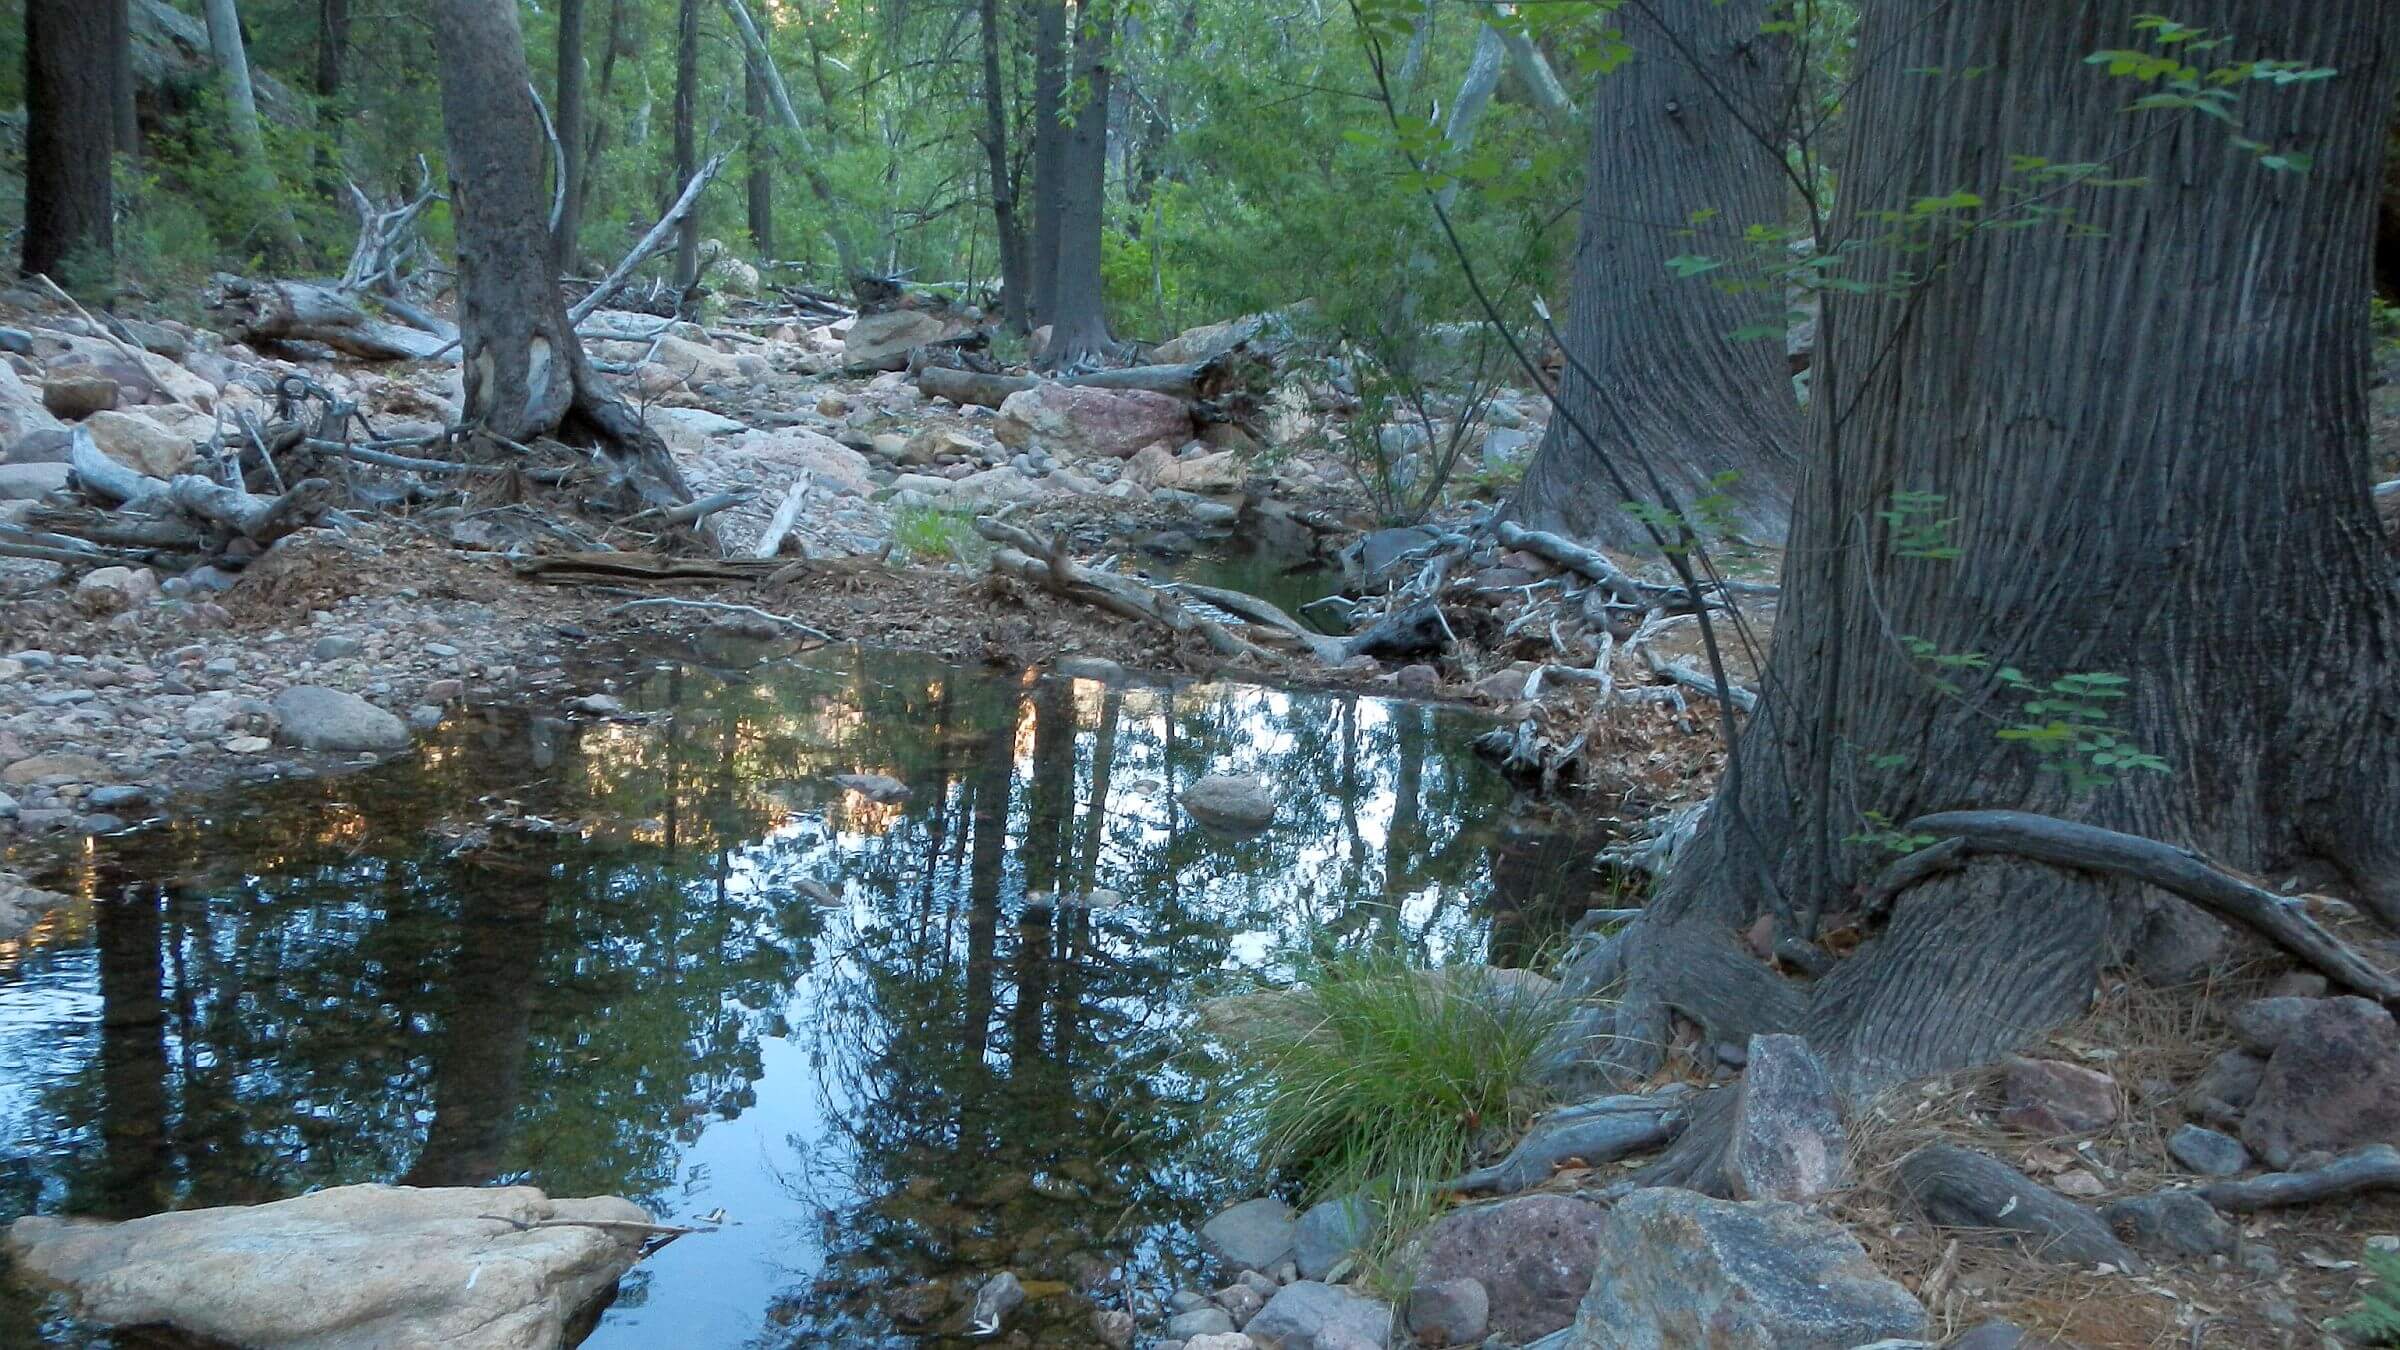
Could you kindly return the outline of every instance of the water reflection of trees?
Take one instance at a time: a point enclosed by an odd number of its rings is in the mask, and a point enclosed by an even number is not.
[[[449,731],[411,766],[349,780],[286,784],[233,817],[179,826],[96,864],[97,1052],[65,1057],[39,1094],[25,1203],[95,1214],[257,1199],[370,1178],[448,1185],[525,1177],[558,1192],[667,1196],[686,1145],[758,1099],[763,1037],[804,1046],[835,1112],[773,1165],[826,1222],[804,1247],[823,1249],[760,1331],[766,1342],[868,1342],[884,1334],[893,1290],[1010,1267],[1029,1280],[1092,1281],[1111,1267],[1165,1263],[1243,1160],[1202,1109],[1207,1077],[1181,1033],[1194,1001],[1233,979],[1286,967],[1304,944],[1396,939],[1449,954],[1480,954],[1485,856],[1501,811],[1495,783],[1461,753],[1463,731],[1425,707],[1227,687],[1169,690],[957,673],[919,662],[855,655],[767,678],[665,670],[633,695],[657,720],[585,727],[502,717]],[[1176,804],[1191,781],[1217,770],[1261,772],[1278,790],[1277,828],[1239,841],[1195,829]],[[914,787],[906,803],[880,806],[826,784],[844,771],[886,772]],[[1027,1316],[1066,1317],[1088,1302],[1040,1298]],[[65,945],[21,957],[33,964],[90,959]],[[1099,891],[1126,897],[1114,908],[1075,903]]]

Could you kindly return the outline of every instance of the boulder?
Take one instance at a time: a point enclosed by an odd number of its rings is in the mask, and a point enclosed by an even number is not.
[[[1275,811],[1274,797],[1265,779],[1255,775],[1209,774],[1191,785],[1181,796],[1185,810],[1204,825],[1227,831],[1252,832],[1263,830],[1272,822]]]
[[[2234,1011],[2230,1023],[2235,1036],[2245,1050],[2262,1057],[2270,1056],[2300,1029],[2320,1000],[2296,996],[2278,996],[2252,1000]]]
[[[185,1210],[120,1223],[34,1215],[11,1225],[5,1246],[20,1271],[71,1296],[81,1317],[109,1326],[167,1326],[189,1335],[266,1350],[369,1350],[374,1347],[453,1347],[457,1350],[555,1350],[580,1311],[609,1292],[640,1253],[641,1231],[605,1225],[648,1223],[646,1212],[620,1197],[553,1200],[532,1187],[419,1189],[356,1184],[262,1205]],[[490,1214],[525,1225],[566,1220],[568,1225],[519,1228]]]
[[[99,450],[113,460],[140,473],[163,479],[171,478],[189,465],[193,456],[193,443],[149,418],[129,412],[112,410],[93,413],[84,422]]]
[[[2314,1000],[2272,1054],[2240,1128],[2240,1139],[2256,1154],[2278,1169],[2289,1167],[2300,1155],[2314,1151],[2344,1152],[2363,1145],[2400,1142],[2400,1033],[2390,1012],[2360,997]]]
[[[70,463],[72,436],[65,428],[40,428],[27,431],[6,442],[4,453],[0,453],[0,463],[12,465],[65,464]]]
[[[1296,1225],[1294,1243],[1297,1268],[1304,1279],[1321,1280],[1352,1255],[1372,1236],[1376,1223],[1371,1205],[1356,1194],[1321,1201],[1303,1214]]]
[[[1167,1319],[1163,1329],[1165,1336],[1174,1339],[1188,1340],[1199,1337],[1236,1332],[1232,1318],[1226,1311],[1212,1305],[1174,1314]]]
[[[2003,1088],[2006,1103],[1999,1117],[2004,1123],[2047,1136],[2075,1135],[2096,1131],[2114,1122],[2120,1113],[2118,1083],[2107,1074],[2062,1061],[2012,1057],[2005,1062]]]
[[[355,695],[322,686],[295,686],[276,695],[270,703],[278,722],[277,735],[284,743],[312,750],[349,752],[398,750],[409,746],[411,737],[406,725],[399,717]]]
[[[1420,1283],[1410,1290],[1406,1311],[1407,1328],[1412,1339],[1422,1347],[1444,1347],[1475,1344],[1484,1340],[1488,1328],[1489,1300],[1483,1285],[1470,1277]]]
[[[65,425],[45,407],[43,397],[28,384],[10,363],[0,360],[0,443],[10,447],[13,461],[15,445],[30,433],[37,431],[62,432]]]
[[[1733,1133],[1724,1163],[1728,1188],[1735,1199],[1799,1201],[1838,1189],[1848,1184],[1847,1140],[1831,1078],[1802,1036],[1752,1035],[1748,1044],[1746,1066],[1735,1100]]]
[[[1268,1196],[1238,1203],[1204,1222],[1198,1234],[1204,1251],[1230,1273],[1244,1270],[1271,1271],[1282,1262],[1293,1259],[1296,1229],[1295,1215],[1288,1205]]]
[[[958,480],[952,485],[954,495],[978,500],[1004,502],[1027,500],[1050,495],[1051,489],[1012,466],[1002,465],[974,473]]]
[[[1466,1278],[1478,1281],[1486,1291],[1490,1330],[1512,1342],[1528,1342],[1570,1325],[1592,1281],[1609,1210],[1573,1196],[1538,1193],[1463,1207],[1439,1218],[1412,1245],[1406,1262],[1415,1279],[1422,1283]]]
[[[1686,1190],[1644,1189],[1627,1196],[1608,1214],[1589,1285],[1565,1345],[1576,1350],[1844,1350],[1888,1340],[1927,1340],[1930,1320],[1910,1292],[1875,1268],[1858,1242],[1837,1224],[1791,1203],[1719,1201]]]
[[[1197,455],[1187,459],[1172,459],[1153,468],[1150,486],[1199,493],[1225,493],[1240,491],[1246,478],[1246,471],[1235,453],[1229,450]]]
[[[947,337],[949,328],[942,320],[918,311],[896,310],[860,316],[853,321],[843,342],[843,360],[849,367],[885,371],[900,370],[908,364],[908,354],[914,349]]]
[[[1065,458],[1104,456],[1123,459],[1162,439],[1179,445],[1191,436],[1192,426],[1187,405],[1179,399],[1146,390],[1112,390],[1047,382],[1011,395],[1003,402],[992,428],[999,442],[1019,450],[1034,445]]]
[[[2201,1118],[2217,1125],[2236,1128],[2263,1080],[2266,1064],[2264,1059],[2239,1051],[2228,1051],[2218,1056],[2195,1084],[2188,1095],[2194,1109]]]
[[[748,430],[746,424],[712,411],[698,408],[652,406],[646,413],[647,422],[673,450],[685,454],[694,454],[706,447],[711,438],[735,435]]]
[[[118,613],[154,598],[159,594],[159,585],[155,575],[145,568],[110,566],[95,569],[78,579],[72,594],[76,606],[87,614],[102,616]]]
[[[67,372],[45,378],[41,391],[43,406],[56,416],[68,420],[79,420],[97,412],[116,409],[119,401],[119,386],[114,379],[95,374]]]
[[[0,501],[37,500],[66,486],[70,476],[69,466],[63,463],[0,464]]]
[[[739,456],[771,483],[787,483],[803,474],[816,484],[832,492],[861,497],[870,495],[876,488],[867,456],[825,435],[802,427],[753,431],[734,439],[728,459]]]
[[[1282,1287],[1244,1329],[1253,1340],[1281,1346],[1281,1350],[1348,1350],[1353,1346],[1384,1348],[1390,1341],[1393,1319],[1392,1309],[1386,1304],[1339,1287],[1302,1279]]]
[[[2235,1176],[2248,1168],[2252,1160],[2246,1147],[2238,1140],[2218,1131],[2188,1123],[2175,1130],[2167,1142],[2168,1153],[2180,1164],[2197,1174],[2214,1177]]]
[[[0,785],[25,786],[44,782],[111,783],[118,781],[119,775],[100,760],[86,755],[70,753],[36,755],[15,760],[0,770]]]

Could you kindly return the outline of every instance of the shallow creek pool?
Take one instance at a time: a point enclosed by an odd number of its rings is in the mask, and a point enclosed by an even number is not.
[[[368,1180],[439,1186],[527,1181],[558,1195],[623,1194],[677,1223],[721,1214],[719,1230],[680,1238],[636,1268],[586,1344],[601,1347],[869,1346],[921,1340],[917,1318],[995,1271],[1014,1269],[1035,1293],[1002,1343],[1084,1346],[1092,1304],[1173,1287],[1196,1259],[1191,1228],[1259,1183],[1211,1091],[1224,1067],[1187,1035],[1198,1000],[1282,975],[1308,946],[1395,937],[1442,959],[1519,963],[1559,928],[1559,892],[1581,893],[1580,853],[1531,827],[1467,745],[1481,720],[1421,704],[1228,684],[1111,685],[836,648],[757,664],[657,663],[623,691],[630,718],[591,721],[492,708],[454,717],[405,760],[346,777],[285,780],[92,846],[73,866],[36,878],[84,899],[0,952],[0,1221],[32,1211],[127,1217]],[[1279,796],[1274,826],[1245,840],[1201,830],[1178,806],[1178,791],[1213,770],[1263,773]],[[0,1297],[0,1343],[109,1344],[13,1292]],[[827,781],[850,772],[885,773],[913,789],[903,802],[877,802]]]

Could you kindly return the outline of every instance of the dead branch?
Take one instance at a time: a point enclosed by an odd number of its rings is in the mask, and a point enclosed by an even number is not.
[[[312,341],[364,360],[431,360],[450,355],[456,344],[456,333],[432,332],[383,320],[368,313],[352,296],[334,288],[293,281],[256,281],[228,276],[221,281],[223,296],[215,306],[231,313],[230,334],[245,342]]]
[[[1717,682],[1708,675],[1687,665],[1669,660],[1654,650],[1644,647],[1642,653],[1646,666],[1652,674],[1713,698],[1718,694]],[[1734,707],[1745,713],[1754,711],[1758,702],[1758,695],[1750,689],[1728,682],[1726,688]]]
[[[974,527],[984,538],[1002,546],[993,553],[992,569],[1070,598],[1140,621],[1154,622],[1176,634],[1197,633],[1219,654],[1231,658],[1249,657],[1273,665],[1278,659],[1275,654],[1231,632],[1225,626],[1194,614],[1171,595],[1131,577],[1082,567],[1067,558],[1058,543],[995,517],[977,517]]]
[[[1520,549],[1579,574],[1607,588],[1622,603],[1648,609],[1667,588],[1644,586],[1598,551],[1577,544],[1556,533],[1528,529],[1505,518],[1495,523],[1495,536],[1504,547]]]
[[[2266,1208],[2302,1204],[2351,1195],[2365,1190],[2400,1189],[2400,1150],[2385,1143],[2357,1149],[2323,1166],[2299,1172],[2271,1173],[2248,1179],[2215,1183],[2201,1188],[2201,1195],[2216,1209],[2234,1213],[2247,1213]]]
[[[197,475],[180,475],[168,485],[168,498],[182,511],[245,536],[264,546],[315,522],[328,508],[332,487],[323,479],[305,479],[277,497],[256,496]]]
[[[754,547],[752,557],[760,559],[771,559],[779,554],[783,541],[796,524],[799,512],[810,492],[810,484],[804,479],[792,484],[771,520],[769,525]]]
[[[568,310],[570,325],[579,324],[603,305],[648,258],[663,248],[682,219],[694,209],[704,188],[726,162],[727,152],[720,151],[702,165],[667,212],[602,279],[590,292]]]
[[[69,449],[70,465],[74,480],[86,493],[108,505],[124,505],[139,508],[164,495],[166,488],[164,483],[117,462],[100,452],[87,427],[78,425],[71,429]]]
[[[1340,639],[1319,633],[1303,625],[1272,603],[1239,591],[1184,581],[1167,584],[1164,589],[1196,598],[1243,619],[1280,633],[1296,641],[1319,661],[1336,666],[1348,658],[1347,645]]]
[[[88,327],[94,336],[105,342],[121,355],[137,370],[156,393],[170,403],[183,404],[184,400],[176,396],[150,367],[148,353],[135,351],[97,320],[78,302],[45,274],[35,273],[26,279],[42,288],[55,300],[69,307]]]
[[[638,609],[663,607],[696,609],[737,614],[769,622],[806,636],[828,641],[833,641],[830,634],[797,620],[752,606],[733,603],[668,597],[657,597],[628,602],[611,609],[612,614]]]
[[[2101,827],[2026,812],[1985,810],[1931,813],[1907,823],[1906,832],[1961,840],[1966,850],[2014,855],[2061,866],[2119,876],[2167,890],[2225,919],[2245,925],[2342,986],[2391,1006],[2400,1005],[2400,984],[2306,914],[2295,898],[2274,894],[2218,868],[2191,850]]]

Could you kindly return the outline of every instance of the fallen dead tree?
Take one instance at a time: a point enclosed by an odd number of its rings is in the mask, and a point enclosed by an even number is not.
[[[69,453],[72,478],[94,508],[38,506],[18,525],[0,525],[0,553],[90,568],[127,564],[177,572],[226,556],[236,538],[261,549],[324,518],[334,498],[333,486],[322,478],[303,478],[271,494],[254,493],[190,473],[164,480],[148,477],[114,461],[100,451],[85,427],[71,429]]]
[[[353,296],[335,288],[296,281],[259,281],[233,276],[220,276],[209,307],[223,315],[227,334],[254,346],[296,341],[319,343],[345,355],[367,360],[425,360],[456,356],[457,345],[455,333],[435,332],[375,317]]]
[[[1157,624],[1176,636],[1197,635],[1219,656],[1280,665],[1285,658],[1188,607],[1168,591],[1138,579],[1103,570],[1083,567],[1066,556],[1061,543],[991,515],[975,519],[976,533],[997,545],[990,564],[993,572],[1130,619]]]

